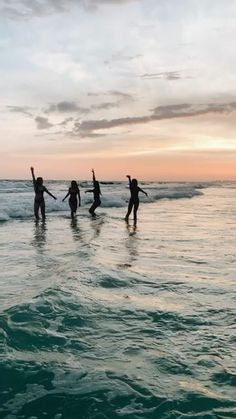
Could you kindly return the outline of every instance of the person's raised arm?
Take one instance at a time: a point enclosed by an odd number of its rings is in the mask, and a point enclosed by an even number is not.
[[[93,184],[96,180],[94,169],[92,169],[92,172]]]
[[[49,192],[47,188],[45,186],[44,190],[46,193],[56,200],[58,199],[53,195],[53,194]]]
[[[125,176],[128,178],[129,182],[129,187],[131,187],[131,179],[130,175]]]
[[[70,189],[66,195],[62,200],[64,202],[65,199],[69,196],[70,192]]]
[[[34,189],[36,185],[36,181],[34,171],[34,167],[32,167],[30,168],[31,172],[33,181]]]

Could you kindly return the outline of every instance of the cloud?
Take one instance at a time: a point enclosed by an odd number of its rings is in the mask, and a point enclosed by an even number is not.
[[[45,113],[56,113],[54,112],[63,113],[72,113],[74,112],[87,113],[89,112],[89,108],[82,107],[77,105],[74,101],[63,101],[55,104],[51,104],[45,111]]]
[[[182,75],[180,71],[164,71],[166,72],[148,73],[142,74],[140,77],[143,79],[158,79],[175,80],[190,78]]]
[[[45,113],[49,114],[54,113],[78,113],[87,114],[97,110],[105,110],[113,108],[119,106],[119,102],[102,102],[98,104],[90,105],[89,107],[85,107],[79,106],[76,102],[72,101],[63,101],[55,104],[51,104],[45,111]]]
[[[9,112],[20,113],[26,115],[30,117],[32,117],[33,116],[31,112],[29,111],[33,109],[34,108],[23,106],[17,106],[7,105],[6,107],[11,111]]]
[[[113,108],[118,106],[119,105],[118,103],[110,102],[104,102],[96,105],[92,105],[91,108],[93,110],[105,110]]]
[[[178,104],[162,106],[159,106],[153,109],[152,110],[153,114],[156,115],[164,116],[169,115],[177,114],[177,113],[182,111],[183,112],[187,110],[185,109],[189,109],[192,108],[193,105],[184,103],[182,104]]]
[[[53,123],[52,125],[48,120],[48,118],[38,116],[34,118],[36,119],[35,120],[37,125],[37,129],[41,130],[46,129],[53,127]]]
[[[90,92],[89,91],[88,96],[93,96],[97,97],[102,96],[115,96],[115,97],[125,101],[133,101],[134,99],[133,95],[132,95],[129,93],[124,92],[115,90],[111,90],[107,92],[96,92],[98,93]]]
[[[153,121],[168,119],[189,117],[193,117],[206,114],[215,113],[219,113],[219,114],[232,112],[236,110],[236,102],[229,102],[231,103],[217,104],[212,103],[208,104],[201,104],[197,105],[182,103],[184,104],[179,104],[163,106],[159,106],[153,109],[151,114],[137,117],[126,117],[108,120],[109,119],[91,120],[85,120],[81,122],[76,122],[74,126],[74,132],[78,134],[80,133],[82,136],[89,135],[95,131],[99,130],[103,130],[129,125],[134,125],[146,123]]]
[[[114,96],[119,97],[125,100],[134,100],[133,96],[131,94],[119,91],[113,90],[112,90],[108,92],[108,94]]]
[[[47,0],[43,1],[39,0],[22,0],[14,1],[4,0],[0,0],[0,14],[10,19],[15,20],[21,19],[26,20],[35,17],[41,17],[49,15],[53,13],[64,13],[69,11],[73,7],[80,6],[87,10],[91,10],[95,9],[103,4],[114,4],[127,3],[133,1],[139,1],[137,0]]]
[[[148,122],[152,119],[151,118],[150,116],[145,116],[141,117],[131,117],[121,118],[109,120],[105,119],[97,120],[90,120],[82,121],[80,124],[79,122],[75,123],[74,130],[75,132],[88,133],[95,130],[107,129],[124,125],[129,125]]]
[[[65,126],[70,122],[74,121],[73,120],[73,118],[71,117],[69,117],[65,119],[58,124],[58,125]]]
[[[110,59],[105,60],[104,63],[105,64],[107,65],[112,64],[115,62],[123,61],[126,62],[135,60],[141,58],[139,57],[143,57],[143,54],[138,54],[126,56],[127,55],[123,55],[120,53],[115,53],[117,54],[113,54]]]

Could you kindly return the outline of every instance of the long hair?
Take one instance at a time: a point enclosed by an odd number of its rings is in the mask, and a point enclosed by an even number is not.
[[[35,184],[35,190],[36,192],[38,188],[43,185],[43,178],[41,177],[37,177]]]
[[[132,187],[135,188],[138,186],[138,182],[137,179],[133,178],[131,182]]]
[[[79,189],[78,186],[77,182],[74,180],[72,180],[71,183],[71,189],[79,190],[77,189]]]
[[[41,177],[37,177],[36,181],[37,185],[42,185],[43,183],[43,178]]]

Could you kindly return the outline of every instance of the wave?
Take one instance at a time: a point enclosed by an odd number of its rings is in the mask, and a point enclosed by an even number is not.
[[[233,368],[222,369],[214,357],[206,356],[203,337],[206,333],[207,318],[205,319],[182,315],[176,317],[176,313],[157,311],[118,310],[116,305],[112,309],[89,300],[84,300],[67,289],[56,287],[44,291],[31,301],[13,306],[0,315],[1,339],[1,348],[4,355],[0,361],[0,374],[3,378],[0,383],[0,417],[24,418],[35,417],[35,412],[39,412],[37,417],[70,418],[80,417],[93,419],[100,418],[161,419],[180,418],[234,418],[236,408],[234,394],[235,380]],[[194,344],[195,351],[191,354],[185,345],[185,351],[180,352],[178,344],[178,335],[182,343],[195,336]],[[211,359],[214,368],[196,363],[201,356],[201,348],[205,359]],[[201,327],[204,332],[201,336]]]
[[[155,200],[164,199],[175,199],[188,198],[192,198],[196,196],[200,196],[204,194],[195,188],[187,188],[184,190],[185,189],[175,190],[169,190],[159,191],[154,197]]]
[[[33,217],[33,202],[34,198],[31,181],[0,181],[0,191],[1,195],[0,212],[0,222],[4,222],[10,219],[25,218]],[[201,184],[183,183],[164,183],[160,184],[156,183],[145,183],[144,190],[148,193],[148,197],[140,194],[140,200],[143,204],[155,202],[162,199],[172,199],[191,198],[204,194],[200,189],[207,187]],[[125,182],[103,182],[101,201],[104,208],[122,208],[126,207],[130,196],[128,187]],[[47,188],[58,197],[57,201],[52,200],[51,198],[45,195],[47,213],[64,212],[68,211],[68,202],[61,202],[67,190],[67,186],[66,182],[56,181],[46,183]],[[81,190],[82,206],[87,208],[93,201],[93,193],[84,194],[84,189],[91,187],[91,182],[80,182]]]

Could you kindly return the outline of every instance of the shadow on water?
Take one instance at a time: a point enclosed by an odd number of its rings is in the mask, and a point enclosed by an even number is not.
[[[47,238],[46,236],[47,228],[46,221],[35,221],[34,235],[32,243],[34,247],[38,249],[39,250],[43,250],[44,247],[46,243]]]

